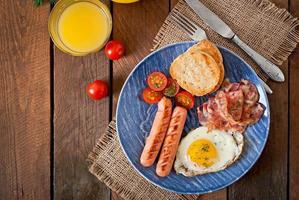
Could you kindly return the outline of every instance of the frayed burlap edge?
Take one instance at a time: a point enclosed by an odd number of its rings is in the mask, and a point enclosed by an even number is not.
[[[110,123],[106,131],[102,137],[98,141],[93,150],[89,155],[87,161],[89,165],[89,171],[94,175],[102,182],[108,186],[111,190],[115,192],[121,197],[125,199],[133,200],[134,199],[138,199],[143,198],[134,193],[130,187],[130,182],[125,185],[120,183],[116,181],[104,170],[97,164],[102,157],[106,157],[105,150],[111,143],[115,143],[118,139],[115,126],[116,126],[114,118]],[[147,185],[147,187],[151,187],[151,192],[155,192],[156,197],[161,195],[161,198],[157,199],[166,199],[187,200],[194,200],[198,198],[198,195],[185,195],[173,193],[159,188],[153,185]],[[147,194],[148,198],[151,199],[150,194]],[[144,178],[139,175],[140,180]],[[146,182],[145,184],[150,184],[152,183]],[[129,174],[124,174],[125,177]],[[142,187],[142,185],[141,185],[137,187]],[[155,200],[158,198],[153,198]]]
[[[112,120],[109,124],[109,125],[105,133],[98,141],[92,152],[89,155],[87,161],[90,164],[89,169],[90,173],[91,173],[97,177],[100,181],[106,184],[111,190],[115,192],[123,198],[126,199],[132,199],[130,188],[122,185],[117,182],[113,181],[109,175],[101,168],[96,164],[97,160],[97,159],[101,153],[106,147],[110,140],[113,140],[116,136],[117,138],[115,127],[115,120]]]
[[[291,15],[287,10],[283,8],[279,8],[273,3],[267,0],[250,0],[249,2],[253,5],[257,7],[257,8],[260,12],[265,13],[274,18],[281,20],[285,23],[291,27],[288,35],[286,40],[284,40],[282,44],[277,51],[271,57],[277,64],[281,65],[288,57],[293,51],[296,47],[299,41],[299,30],[298,28],[299,24],[299,20]]]

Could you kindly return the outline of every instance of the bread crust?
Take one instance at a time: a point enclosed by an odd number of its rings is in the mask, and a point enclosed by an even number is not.
[[[215,87],[210,93],[212,93],[218,90],[220,86],[221,86],[224,79],[225,72],[224,70],[224,66],[222,62],[221,63],[217,63],[219,68],[220,76],[219,80],[216,86]],[[202,51],[201,52],[202,54],[206,54],[206,55],[211,57],[211,59],[214,59],[216,61],[209,53]]]
[[[186,90],[192,94],[197,96],[201,96],[217,91],[221,85],[224,79],[225,73],[223,62],[223,58],[220,51],[215,44],[206,39],[196,44],[189,48],[186,52],[175,59],[170,68],[170,74],[173,78],[177,80],[179,85]],[[206,84],[197,84],[196,78],[193,76],[202,76],[197,74],[193,74],[183,73],[184,71],[180,70],[180,68],[189,68],[183,65],[186,64],[191,65],[191,69],[193,69],[197,67],[195,66],[192,67],[192,62],[189,60],[192,59],[199,63],[206,62],[206,69],[203,70],[203,79],[208,80]],[[218,70],[215,70],[215,63],[217,64]],[[205,77],[205,74],[209,74],[209,77]],[[215,79],[219,80],[215,85]],[[206,72],[212,72],[210,73],[204,73]]]
[[[198,43],[191,47],[188,51],[198,50],[203,51],[211,55],[217,63],[223,63],[223,58],[221,53],[215,44],[210,41],[206,39],[205,39],[203,40],[202,40]]]
[[[189,92],[194,95],[199,96],[203,96],[207,94],[212,92],[218,85],[219,81],[222,77],[220,68],[215,60],[209,54],[199,50],[198,45],[194,45],[187,51],[183,54],[177,57],[173,62],[170,67],[169,71],[172,78],[176,79],[178,83],[181,87]]]
[[[210,41],[206,39],[203,40],[197,44],[195,45],[198,45],[198,49],[201,51],[205,52],[212,56],[214,59],[218,64],[220,71],[220,78],[218,83],[214,90],[211,92],[214,92],[218,90],[222,83],[224,79],[225,72],[223,62],[223,58],[221,53],[215,44]]]

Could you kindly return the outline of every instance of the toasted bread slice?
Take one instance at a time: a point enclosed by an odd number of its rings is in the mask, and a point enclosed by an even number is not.
[[[213,58],[217,63],[219,67],[220,71],[220,77],[219,82],[215,88],[212,92],[214,92],[219,89],[224,79],[225,71],[224,72],[223,58],[220,51],[219,50],[215,44],[210,41],[206,39],[201,41],[189,49],[188,51],[202,51],[209,54],[209,55],[213,57]]]
[[[225,71],[224,72],[224,67],[223,63],[218,63],[218,66],[220,70],[220,77],[219,81],[217,85],[212,92],[214,92],[218,90],[222,84],[224,79]]]
[[[211,55],[217,63],[223,63],[223,58],[220,51],[219,50],[215,44],[210,41],[206,39],[204,39],[189,49],[189,51],[196,50],[204,51],[205,52]]]
[[[208,93],[212,93],[218,90],[222,83],[224,78],[224,67],[223,63],[217,63],[219,69],[220,75],[219,80],[217,84],[214,89],[210,92]],[[203,54],[204,54],[212,59],[216,60],[210,55],[210,54],[203,51],[200,52]]]
[[[169,71],[172,78],[176,79],[178,83],[181,87],[189,92],[194,95],[198,96],[202,96],[207,94],[213,91],[218,84],[220,79],[221,74],[220,69],[216,61],[208,54],[201,51],[196,50],[196,47],[193,46],[191,50],[189,50],[175,59],[171,65]]]

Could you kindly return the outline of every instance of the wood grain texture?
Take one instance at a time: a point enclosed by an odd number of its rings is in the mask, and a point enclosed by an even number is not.
[[[47,29],[47,18],[50,9],[49,6],[44,6],[37,9],[33,6],[31,1],[15,0],[17,1],[0,1],[0,114],[0,186],[0,200],[17,199],[50,199],[50,88],[50,56],[49,52],[50,42]]]
[[[169,0],[144,0],[137,3],[127,5],[114,3],[113,6],[113,19],[114,21],[113,38],[118,39],[124,42],[126,47],[126,56],[117,61],[113,62],[113,117],[115,114],[116,106],[119,94],[123,84],[128,75],[138,62],[144,57],[149,54],[153,44],[153,39],[167,16],[169,9]],[[112,195],[112,199],[115,200],[122,199],[114,193]]]
[[[229,188],[229,199],[287,199],[287,184],[288,180],[287,176],[288,164],[288,95],[288,83],[286,82],[282,84],[274,83],[269,84],[274,91],[273,95],[268,96],[270,102],[271,116],[270,130],[268,140],[265,148],[260,158],[250,171],[241,179],[230,187]],[[287,79],[287,63],[283,63],[283,67]]]
[[[209,194],[199,195],[200,196],[196,199],[199,200],[226,200],[227,194],[227,190],[226,188],[215,192],[213,192]]]
[[[72,57],[62,53],[58,49],[54,49],[54,108],[50,106],[50,42],[47,29],[47,21],[50,9],[48,4],[38,8],[33,7],[32,1],[17,0],[11,1],[2,0],[0,4],[0,124],[0,199],[50,199],[50,111],[54,109],[54,194],[56,199],[110,199],[110,191],[93,176],[89,174],[85,160],[88,154],[101,134],[105,129],[109,120],[109,99],[97,102],[90,100],[86,95],[85,91],[87,84],[95,79],[101,79],[109,81],[109,62],[105,57],[102,52],[82,58]],[[298,121],[299,75],[299,52],[298,47],[295,52],[290,58],[289,63],[284,63],[283,69],[288,81],[282,84],[270,82],[271,87],[274,91],[274,95],[269,96],[271,107],[271,128],[267,145],[260,159],[250,172],[239,181],[229,188],[229,199],[287,199],[289,190],[289,199],[298,199],[299,167],[297,160],[299,153]],[[113,9],[114,25],[113,37],[124,41],[127,48],[127,55],[118,61],[114,62],[113,109],[114,114],[120,89],[127,75],[140,60],[149,53],[152,46],[152,40],[166,17],[169,9],[176,4],[179,0],[143,0],[138,3],[125,5],[115,4]],[[227,189],[218,192],[199,196],[198,199],[226,199]],[[289,0],[291,13],[298,17],[299,4],[297,0]],[[280,7],[288,8],[288,0],[271,0]],[[122,199],[113,193],[112,199],[117,200]],[[288,75],[287,65],[291,66]],[[288,167],[288,150],[290,163]],[[288,133],[290,143],[288,148]]]
[[[290,151],[289,160],[289,180],[290,182],[289,187],[290,199],[299,199],[299,187],[298,189],[299,181],[299,165],[298,161],[299,149],[299,134],[298,136],[299,124],[298,116],[299,110],[299,78],[298,80],[299,74],[299,67],[298,69],[299,61],[299,51],[298,46],[294,54],[290,58],[290,110],[290,136],[289,153]]]
[[[178,0],[170,0],[170,8],[173,9],[175,5],[180,1]]]
[[[126,55],[122,58],[114,62],[113,63],[113,115],[115,115],[116,104],[118,99],[119,93],[126,78],[131,71],[140,60],[150,53],[150,50],[153,46],[153,41],[154,37],[157,33],[166,17],[168,13],[169,7],[169,0],[155,0],[145,1],[147,0],[132,4],[113,4],[113,18],[114,22],[113,37],[114,39],[118,39],[124,42],[126,47]]]
[[[288,94],[288,82],[289,78],[288,71],[288,62],[285,62],[281,67],[287,80],[283,83],[277,83],[269,81],[269,85],[275,93],[272,95],[268,95],[270,105],[271,115],[270,130],[268,140],[265,148],[260,158],[250,171],[241,179],[229,188],[229,199],[287,199],[288,171]],[[271,0],[279,7],[288,8],[288,0]]]
[[[103,51],[90,55],[82,57],[73,57],[66,54],[55,48],[54,51],[54,160],[54,182],[55,188],[54,195],[55,199],[87,199],[91,200],[93,199],[110,200],[110,190],[102,183],[89,173],[86,161],[88,154],[92,149],[96,141],[105,130],[109,122],[109,97],[99,101],[94,101],[89,98],[86,93],[86,89],[87,85],[97,79],[104,80],[109,82],[109,61],[105,56]],[[108,4],[108,0],[105,2]]]
[[[213,192],[209,194],[199,195],[197,199],[198,200],[226,200],[227,198],[227,190],[226,188],[215,192]]]
[[[290,123],[289,131],[290,129],[289,150],[290,153],[289,158],[289,195],[290,199],[299,199],[299,187],[298,189],[299,181],[299,164],[298,160],[299,150],[299,120],[298,116],[299,110],[299,78],[298,80],[299,74],[299,50],[298,45],[295,51],[290,57],[289,60],[289,65],[290,69],[289,70],[290,82],[289,87],[290,85],[290,109],[289,107],[290,113]],[[298,0],[290,0],[290,9],[291,13],[297,17],[299,17],[299,4]]]

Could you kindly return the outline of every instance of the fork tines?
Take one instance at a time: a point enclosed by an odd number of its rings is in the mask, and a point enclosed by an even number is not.
[[[172,15],[171,15],[174,20],[175,23],[186,31],[190,34],[194,34],[194,33],[198,28],[199,30],[199,27],[189,19],[183,15],[181,14],[177,11],[173,11]]]

